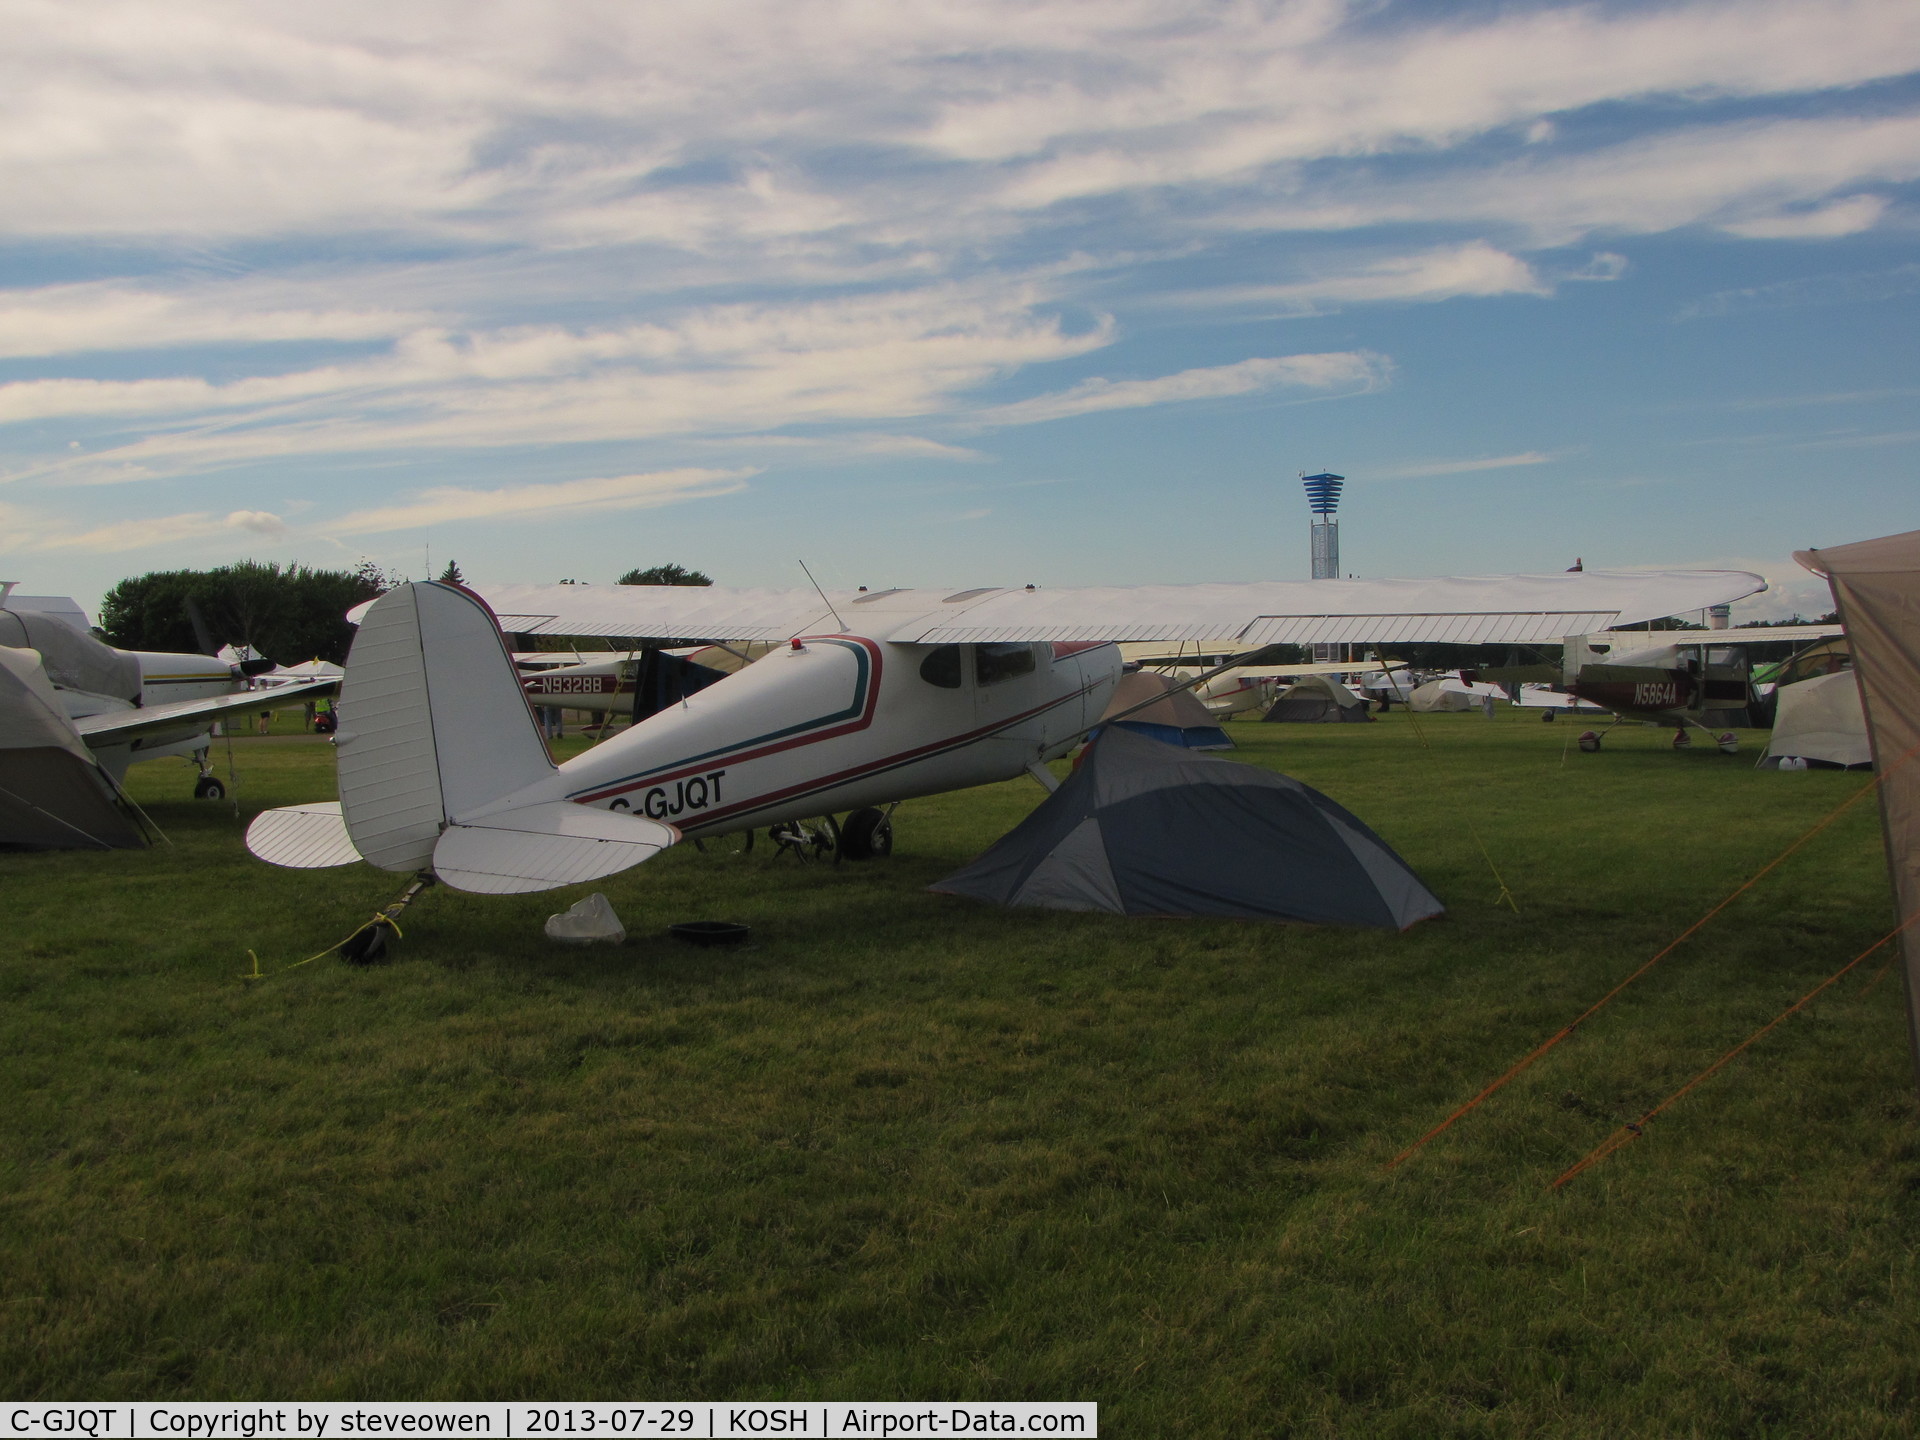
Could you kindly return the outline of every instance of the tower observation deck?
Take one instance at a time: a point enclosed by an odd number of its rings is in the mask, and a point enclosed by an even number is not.
[[[1338,523],[1335,515],[1345,477],[1328,473],[1301,477],[1314,518],[1311,530],[1312,579],[1338,578],[1340,574]]]

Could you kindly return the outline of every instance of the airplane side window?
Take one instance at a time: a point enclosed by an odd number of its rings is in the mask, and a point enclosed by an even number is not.
[[[990,685],[1033,672],[1036,668],[1032,647],[1024,643],[979,644],[976,648],[976,679],[981,686]]]
[[[960,649],[958,645],[949,644],[940,646],[931,651],[922,662],[919,673],[924,681],[939,688],[956,689],[962,686],[962,673]]]

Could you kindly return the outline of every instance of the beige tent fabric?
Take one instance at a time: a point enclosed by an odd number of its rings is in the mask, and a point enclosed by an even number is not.
[[[1492,698],[1498,703],[1506,703],[1507,693],[1497,686],[1482,682],[1466,682],[1454,677],[1443,677],[1426,683],[1414,690],[1408,700],[1409,708],[1420,713],[1451,712],[1481,709],[1484,698]]]
[[[1189,690],[1174,691],[1172,682],[1157,673],[1141,671],[1122,676],[1101,718],[1105,720],[1149,701],[1154,701],[1126,716],[1128,721],[1187,729],[1215,727],[1218,722]]]
[[[1920,530],[1853,544],[1795,553],[1803,566],[1827,577],[1852,649],[1876,767],[1888,865],[1901,920],[1920,915]],[[1920,1071],[1920,919],[1901,936],[1917,1075]]]
[[[1776,768],[1781,757],[1797,757],[1846,766],[1865,765],[1873,759],[1857,683],[1851,670],[1806,679],[1779,688],[1775,723],[1765,752],[1758,764],[1762,768]]]

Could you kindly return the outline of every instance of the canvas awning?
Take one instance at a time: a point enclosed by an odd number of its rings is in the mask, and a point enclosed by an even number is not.
[[[1868,765],[1873,757],[1856,679],[1851,671],[1842,671],[1781,686],[1777,693],[1778,707],[1767,748],[1758,764],[1762,768],[1777,768],[1781,758],[1794,757],[1847,767]]]
[[[1851,647],[1875,765],[1880,775],[1879,792],[1888,866],[1899,916],[1910,923],[1901,937],[1916,1074],[1920,1078],[1920,918],[1920,831],[1920,530],[1836,547],[1797,552],[1795,558],[1808,569],[1827,577]]]

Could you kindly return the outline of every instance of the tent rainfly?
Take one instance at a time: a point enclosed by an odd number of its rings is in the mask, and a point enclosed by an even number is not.
[[[1102,726],[1110,723],[1122,729],[1189,749],[1214,750],[1235,748],[1234,744],[1202,702],[1188,690],[1175,690],[1173,682],[1161,675],[1143,670],[1122,676],[1102,717]],[[1123,719],[1109,722],[1108,717],[1131,711]]]
[[[1301,678],[1277,698],[1264,717],[1265,721],[1288,723],[1363,723],[1372,721],[1366,701],[1343,685],[1322,675],[1310,675]]]
[[[1777,711],[1769,742],[1757,766],[1777,770],[1784,758],[1797,757],[1821,767],[1857,768],[1871,766],[1872,756],[1858,686],[1852,671],[1842,671],[1781,686],[1777,692]]]
[[[1887,858],[1898,916],[1908,923],[1901,936],[1916,1076],[1920,1078],[1920,800],[1920,530],[1836,547],[1795,553],[1797,562],[1828,579],[1850,645],[1876,768]]]
[[[1401,858],[1362,822],[1324,795],[1289,777],[1223,758],[1200,755],[1114,727],[1088,749],[1077,771],[1023,821],[968,866],[928,888],[1005,905],[1153,916],[1249,918],[1404,929],[1445,909]]]

